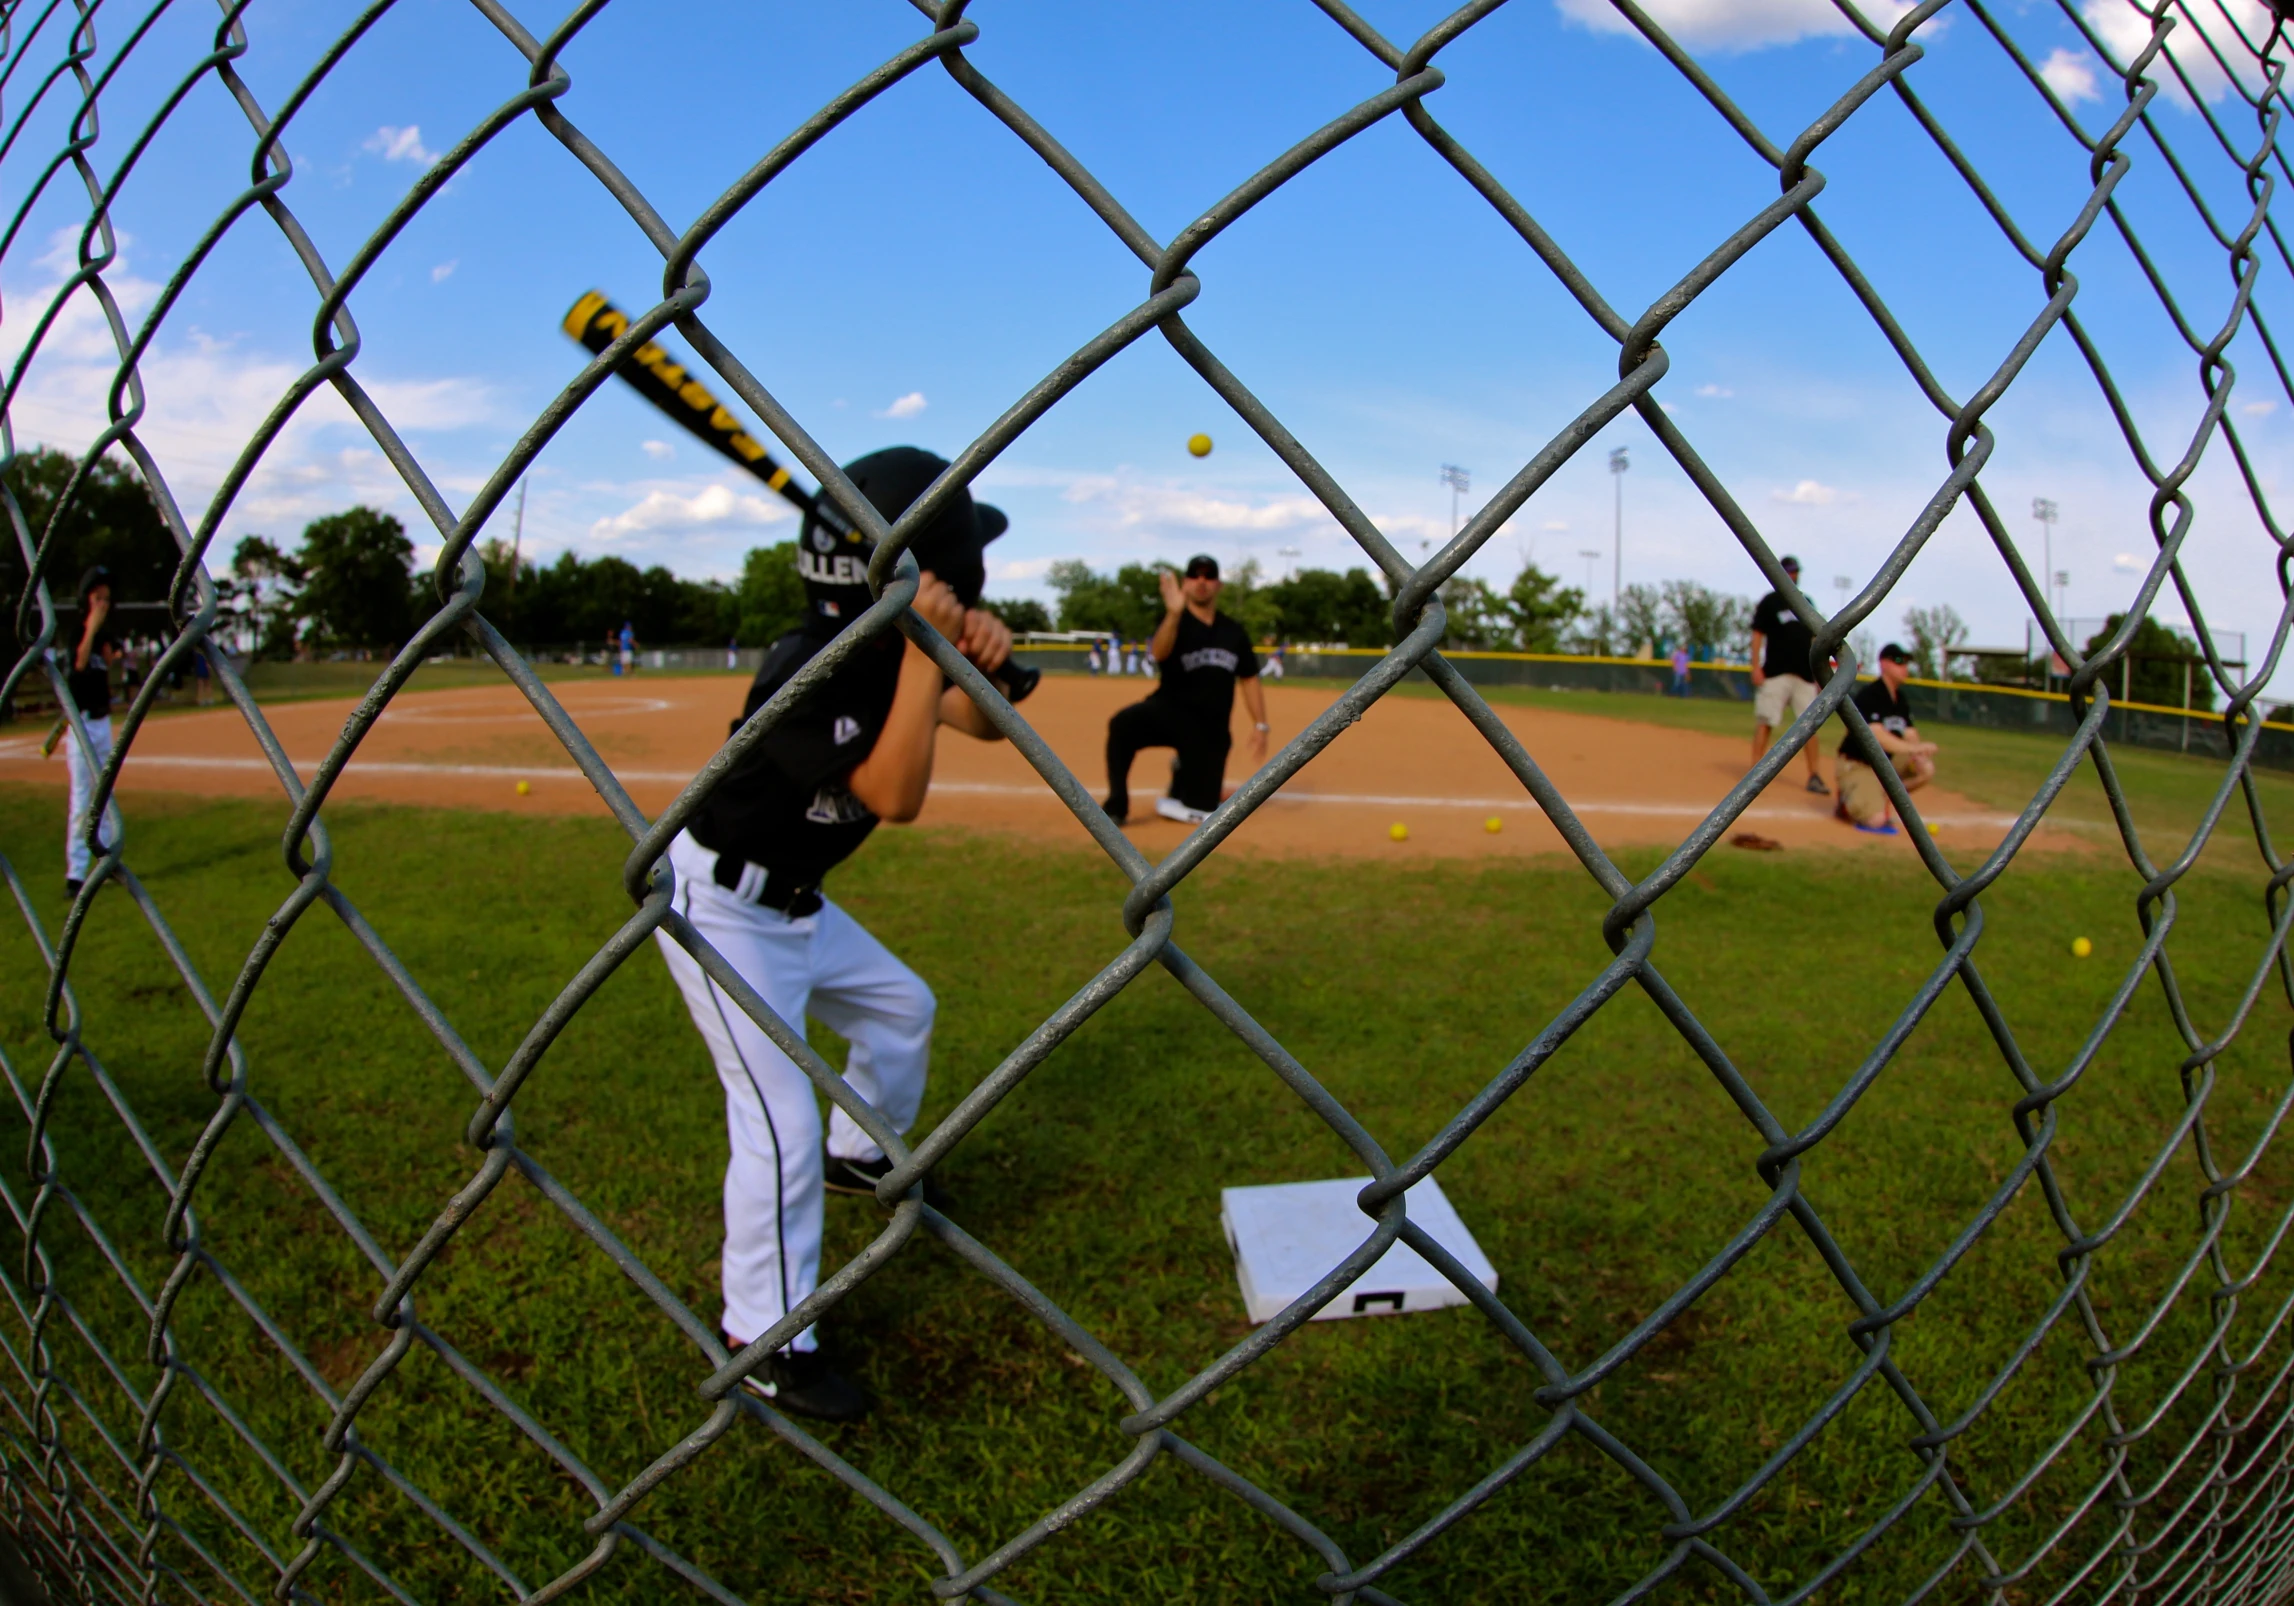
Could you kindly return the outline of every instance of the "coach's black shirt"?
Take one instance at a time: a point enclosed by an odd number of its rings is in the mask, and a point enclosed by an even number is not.
[[[843,784],[852,769],[872,752],[894,702],[906,640],[898,632],[890,632],[860,648],[749,751],[689,823],[690,834],[706,848],[760,865],[777,881],[812,887],[863,843],[879,821]],[[799,631],[776,640],[755,677],[734,731],[831,640],[830,636]]]
[[[1806,679],[1812,679],[1811,657],[1814,633],[1777,592],[1772,591],[1762,598],[1755,610],[1750,629],[1764,637],[1763,676],[1791,675]]]
[[[1153,697],[1170,702],[1225,729],[1231,713],[1236,679],[1257,677],[1260,667],[1246,630],[1231,617],[1215,611],[1213,621],[1205,625],[1190,609],[1181,613],[1174,650],[1160,665],[1160,683]]]
[[[1858,689],[1851,700],[1872,727],[1886,730],[1899,738],[1908,738],[1915,726],[1907,703],[1900,694],[1890,691],[1884,678],[1876,678]],[[1844,737],[1838,752],[1841,758],[1859,762],[1868,762],[1851,745],[1851,738]]]

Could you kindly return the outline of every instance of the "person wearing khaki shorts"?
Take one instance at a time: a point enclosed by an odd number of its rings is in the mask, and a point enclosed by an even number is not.
[[[1921,788],[1934,778],[1936,745],[1921,738],[1901,692],[1910,672],[1910,656],[1902,646],[1891,642],[1880,650],[1877,678],[1858,689],[1853,700],[1883,751],[1887,754],[1907,793]],[[1882,778],[1845,737],[1838,751],[1835,777],[1839,795],[1835,814],[1867,834],[1898,834]]]
[[[1773,732],[1807,711],[1814,704],[1818,690],[1812,676],[1813,631],[1781,593],[1771,591],[1757,604],[1751,626],[1750,678],[1754,693],[1756,722],[1751,758],[1756,764],[1769,746]],[[1805,790],[1820,795],[1827,793],[1816,745],[1812,742],[1803,750],[1807,768]],[[1796,583],[1801,566],[1795,557],[1785,556],[1780,564]]]

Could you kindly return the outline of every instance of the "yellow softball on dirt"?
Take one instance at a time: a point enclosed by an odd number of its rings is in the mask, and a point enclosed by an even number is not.
[[[1210,436],[1204,433],[1195,433],[1188,438],[1186,445],[1190,455],[1199,458],[1208,456],[1214,447]]]
[[[1502,821],[1500,817],[1494,815],[1487,818],[1484,823],[1485,832],[1496,834],[1502,830]]]
[[[2074,939],[2071,945],[2071,951],[2074,956],[2082,959],[2090,956],[2093,951],[2093,945],[2090,939],[2083,935]]]
[[[1407,840],[1409,835],[1408,827],[1403,822],[1394,822],[1389,829],[1389,835],[1391,840],[1398,842]]]
[[[522,797],[529,795],[531,788],[528,781],[522,779],[516,782],[515,789],[517,795]]]

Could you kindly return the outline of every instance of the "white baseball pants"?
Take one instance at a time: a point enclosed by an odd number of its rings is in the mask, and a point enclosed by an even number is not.
[[[746,1343],[762,1334],[817,1286],[823,1205],[823,1138],[819,1097],[812,1082],[670,937],[657,931],[656,938],[713,1060],[725,1092],[730,1155],[724,1184],[723,1327],[729,1337]],[[925,1085],[935,1002],[929,986],[833,901],[801,919],[746,902],[714,881],[715,855],[681,831],[668,852],[677,880],[676,907],[788,1024],[802,1032],[808,1012],[849,1041],[846,1080],[903,1134],[916,1118]],[[885,1152],[841,1109],[832,1110],[826,1149],[839,1158],[875,1161]],[[809,1327],[790,1346],[808,1351],[817,1345]]]
[[[85,881],[93,859],[84,831],[97,777],[113,751],[113,721],[107,716],[84,721],[93,761],[69,728],[60,740],[66,754],[69,779],[69,803],[65,860],[67,880]],[[102,835],[107,845],[117,842],[121,826],[118,809],[107,805]]]

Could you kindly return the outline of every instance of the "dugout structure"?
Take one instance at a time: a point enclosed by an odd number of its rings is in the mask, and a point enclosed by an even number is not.
[[[771,1434],[848,1488],[876,1547],[908,1546],[935,1597],[996,1601],[1022,1559],[1109,1542],[1091,1512],[1117,1509],[1150,1466],[1191,1478],[1288,1542],[1315,1568],[1314,1589],[1339,1601],[1409,1598],[1415,1565],[1444,1537],[1471,1544],[1478,1513],[1548,1457],[1578,1453],[1617,1469],[1642,1496],[1656,1560],[1613,1580],[1618,1598],[1798,1600],[1901,1572],[1903,1599],[2273,1603],[2294,1586],[2292,1202],[2241,1192],[2286,1113],[2285,1089],[2250,1150],[2211,1142],[2218,1064],[2240,1035],[2286,1026],[2293,864],[2270,839],[2251,781],[2261,731],[2254,700],[2282,654],[2285,607],[2243,676],[2214,645],[2183,562],[2203,523],[2194,475],[2210,448],[2243,457],[2233,384],[2293,402],[2265,309],[2294,273],[2271,203],[2289,172],[2280,139],[2293,42],[2278,18],[2166,0],[2108,38],[2080,7],[2061,8],[2095,59],[2108,64],[2091,111],[2020,41],[2024,18],[1983,0],[1923,0],[1882,25],[1847,9],[1820,114],[1773,129],[1631,0],[1617,11],[1711,112],[1717,134],[1774,177],[1776,197],[1703,242],[1705,254],[1647,306],[1615,306],[1522,197],[1440,119],[1450,74],[1474,71],[1477,35],[1502,0],[1474,0],[1413,39],[1321,0],[1361,91],[1165,240],[967,54],[996,19],[959,1],[915,10],[914,38],[825,104],[754,150],[754,165],[690,219],[673,221],[585,133],[579,80],[569,62],[600,4],[531,24],[488,0],[502,99],[412,184],[370,238],[330,255],[297,219],[296,118],[328,81],[360,72],[380,0],[311,54],[292,92],[266,99],[242,75],[263,14],[226,4],[202,49],[155,63],[179,89],[112,129],[123,65],[172,35],[94,0],[0,7],[1,185],[19,223],[39,196],[85,194],[65,287],[18,338],[0,410],[36,375],[61,309],[84,300],[117,363],[82,464],[115,450],[159,496],[182,552],[166,666],[183,664],[219,617],[209,562],[247,476],[300,406],[328,386],[346,403],[433,528],[440,550],[416,638],[379,675],[318,772],[300,776],[226,666],[223,688],[272,757],[281,830],[276,913],[242,954],[202,964],[184,938],[200,911],[163,907],[110,845],[60,924],[11,863],[0,868],[44,973],[9,977],[37,995],[46,1041],[3,1065],[26,1159],[6,1174],[9,1256],[0,1272],[0,1510],[51,1594],[88,1601],[412,1598],[398,1579],[427,1549],[463,1557],[503,1599],[739,1597],[648,1526],[681,1479],[734,1435]],[[1935,886],[1932,971],[1891,1020],[1860,1039],[1823,1110],[1788,1126],[1666,978],[1658,914],[1748,804],[1848,704],[1851,653],[1813,708],[1677,849],[1630,875],[1603,850],[1448,655],[1438,589],[1608,423],[1630,410],[1710,505],[1742,553],[1840,649],[1892,591],[1954,509],[1967,508],[2069,669],[2061,762],[1979,865],[1957,869],[1922,831],[1912,840]],[[915,569],[902,549],[941,503],[1126,347],[1164,341],[1292,472],[1392,586],[1396,644],[1183,843],[1151,862],[993,688],[908,610]],[[673,912],[663,848],[700,800],[820,675],[869,638],[898,630],[928,649],[1040,771],[1127,882],[1099,973],[977,1077],[951,1114],[907,1140],[891,1130]],[[1373,1131],[1188,954],[1178,893],[1243,820],[1405,675],[1432,679],[1501,755],[1608,900],[1608,958],[1436,1132],[1404,1153]],[[671,328],[877,543],[877,603],[729,740],[683,795],[650,819],[488,617],[477,535],[561,425],[608,381],[613,365]],[[1139,262],[1137,300],[1110,310],[1104,330],[1013,398],[948,475],[888,528],[747,355],[711,330],[711,282],[696,265],[724,225],[840,126],[923,75],[943,73]],[[918,1184],[1109,999],[1159,965],[1360,1160],[1361,1241],[1314,1291],[1158,1392],[991,1243],[922,1204]],[[1209,285],[1190,267],[1286,184],[1373,128],[1407,128],[1436,181],[1472,190],[1614,350],[1618,377],[1415,564],[1187,320]],[[605,981],[658,930],[687,948],[893,1157],[878,1231],[814,1295],[740,1354],[516,1137],[515,1117],[544,1054]],[[2118,447],[2145,486],[2150,546],[2124,613],[2133,620],[2173,586],[2220,698],[2228,765],[2189,839],[2149,843],[2130,823],[2116,849],[2140,877],[2141,947],[2085,1041],[2066,1059],[2038,1060],[1986,981],[1983,902],[2076,766],[2090,766],[2117,801],[2110,720],[2122,636],[2087,654],[2049,610],[1983,475],[1999,446],[1987,416],[2062,331],[2124,430]],[[613,809],[631,844],[618,873],[626,919],[499,1063],[483,1062],[337,880],[330,793],[413,670],[458,640],[492,656]],[[1696,1140],[1735,1144],[1762,1188],[1721,1249],[1612,1345],[1585,1355],[1482,1286],[1409,1219],[1405,1191],[1438,1172],[1577,1030],[1629,989],[1691,1048],[1742,1119]],[[417,213],[507,130],[534,126],[593,177],[662,262],[662,295],[552,399],[466,499],[448,495],[361,376],[361,288]],[[1883,561],[1828,613],[1797,593],[1763,524],[1728,491],[1663,404],[1662,334],[1765,239],[1792,230],[1821,254],[1934,410],[1933,493]],[[902,1498],[911,1468],[867,1469],[738,1386],[774,1348],[892,1264],[942,1253],[1066,1351],[1098,1387],[1127,1449],[1015,1531],[966,1548]],[[1320,1304],[1398,1241],[1452,1282],[1516,1355],[1545,1425],[1524,1441],[1488,1446],[1486,1471],[1411,1512],[1408,1532],[1374,1554],[1349,1554],[1307,1488],[1285,1498],[1189,1438],[1190,1413],[1298,1332]],[[407,1233],[378,1233],[267,1103],[237,1030],[283,944],[307,921],[349,932],[468,1084],[466,1121],[435,1138],[467,1179]],[[629,1300],[688,1341],[687,1366],[659,1393],[652,1459],[594,1467],[554,1431],[552,1391],[510,1378],[422,1318],[426,1281],[471,1225],[524,1187],[627,1278]],[[1638,1366],[1756,1244],[1786,1234],[1819,1256],[1835,1287],[1837,1384],[1819,1406],[1749,1443],[1733,1490],[1696,1507],[1610,1424],[1599,1391]],[[2014,1164],[1914,1277],[1875,1286],[1804,1166],[1891,1070],[1901,1045],[1948,991],[1990,1024],[2000,1067],[1998,1118],[2016,1135]],[[1823,161],[1839,134],[1887,100],[1954,171],[2030,274],[2016,332],[1975,383],[1949,386],[1825,222]],[[212,497],[178,499],[143,435],[151,422],[139,368],[220,238],[233,230],[274,231],[307,280],[315,349]],[[2153,280],[2203,402],[2195,430],[2150,440],[2083,324],[2075,266],[2104,250],[2144,251],[2121,181],[2139,164],[2164,173],[2176,210],[2169,225],[2218,250],[2223,274],[2202,307]],[[434,1489],[361,1437],[361,1421],[419,1351],[587,1503],[571,1561],[528,1577],[517,1558],[537,1552],[519,1522],[467,1519],[468,1490]],[[2171,1008],[2184,1052],[2173,1114],[2140,1181],[2123,1198],[2077,1199],[2051,1155],[2064,1101],[2079,1098],[2130,996],[2155,986]],[[2071,171],[2086,198],[2068,217],[2030,219],[1989,187],[1924,95],[1922,26],[1946,17],[1996,53],[2057,130],[2045,158]],[[244,122],[235,150],[252,179],[136,312],[120,275],[116,204],[193,89],[219,86]],[[73,982],[100,895],[131,904],[149,951],[205,1023],[205,1049],[163,1085],[129,1086],[106,1063],[107,1020],[83,1011]],[[259,1151],[323,1212],[348,1282],[314,1279],[298,1309],[252,1294],[212,1241],[207,1181],[227,1145]],[[2020,1272],[2051,1289],[2044,1311],[2016,1346],[1920,1362],[1900,1334],[2027,1190],[2044,1197],[2059,1242]],[[1834,1521],[1820,1561],[1779,1577],[1763,1493],[1857,1400],[1892,1401],[1900,1426],[1878,1504]],[[2247,982],[2233,1008],[2195,1013],[2177,982],[2176,889],[2200,850],[2250,832],[2251,946],[2233,956]],[[3,694],[44,679],[67,703],[51,529],[8,516],[27,577]],[[2011,1466],[1971,1449],[2026,1408],[2022,1374],[2044,1344],[2081,1346],[2086,1386]],[[2110,1306],[2114,1246],[2137,1217],[2179,1221],[2184,1255],[2158,1302]],[[234,1345],[273,1360],[306,1433],[293,1447],[265,1442],[207,1354]],[[71,1169],[77,1119],[123,1139],[155,1203],[105,1215]],[[331,1379],[311,1345],[324,1318],[348,1316],[365,1340],[354,1377]],[[204,1110],[196,1141],[162,1147],[144,1113],[188,1092]],[[122,711],[100,798],[130,761],[158,676]],[[2232,493],[2280,552],[2290,540],[2250,475]],[[349,1524],[350,1490],[410,1537],[378,1546]],[[1947,1372],[1980,1380],[1950,1412],[1932,1403]],[[2266,355],[2236,375],[2226,352],[2247,337]],[[0,267],[45,247],[0,233]],[[2228,1225],[2241,1209],[2266,1212],[2258,1238]]]

